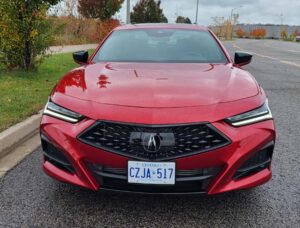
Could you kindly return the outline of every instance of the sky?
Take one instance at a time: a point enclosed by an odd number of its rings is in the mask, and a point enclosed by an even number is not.
[[[239,23],[245,23],[254,24],[259,23],[268,24],[281,24],[282,19],[283,24],[294,25],[300,25],[300,0],[199,0],[199,5],[198,24],[207,26],[213,24],[212,17],[220,17],[229,18],[233,8],[235,8],[233,12],[239,14]],[[195,22],[197,0],[161,0],[161,6],[165,15],[168,19],[169,23],[174,23],[178,15],[188,17],[190,18],[192,22]],[[119,13],[115,16],[125,22],[126,20],[126,0],[125,0]],[[138,0],[131,0],[131,9],[135,5]]]

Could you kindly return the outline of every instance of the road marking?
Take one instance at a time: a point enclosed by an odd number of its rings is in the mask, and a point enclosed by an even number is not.
[[[299,67],[300,69],[300,64],[299,64],[292,62],[283,60],[273,57],[264,55],[250,51],[248,51],[242,48],[235,44],[233,44],[233,48],[234,47],[242,51],[248,52],[260,57],[265,58],[272,59],[270,60],[278,61],[284,64],[291,65],[297,67]]]
[[[299,64],[292,62],[288,61],[280,60],[281,63],[283,63],[294,66],[299,67],[300,67],[300,64]]]
[[[275,46],[271,46],[271,45],[265,43],[264,45],[267,47],[272,48],[274,48],[281,51],[285,51],[295,53],[300,53],[300,51],[296,50],[287,49],[283,49]]]

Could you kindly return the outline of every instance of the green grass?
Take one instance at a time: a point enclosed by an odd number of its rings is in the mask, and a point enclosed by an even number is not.
[[[36,71],[24,72],[26,71],[6,71],[0,64],[0,132],[9,127],[23,120],[29,116],[36,113],[43,108],[47,100],[47,98],[53,87],[63,75],[76,66],[77,65],[73,61],[71,53],[64,54],[53,55],[45,59],[45,60]]]

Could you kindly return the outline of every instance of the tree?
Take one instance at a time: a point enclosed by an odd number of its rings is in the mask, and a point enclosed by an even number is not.
[[[240,27],[236,30],[236,34],[238,38],[243,38],[246,34],[246,32]]]
[[[53,39],[54,31],[52,27],[51,22],[47,16],[47,12],[50,6],[58,3],[61,0],[12,0],[8,1],[4,0],[0,0],[0,61],[8,68],[19,68],[26,69],[35,68],[45,54]]]
[[[87,18],[99,19],[101,21],[105,21],[111,19],[111,18],[115,13],[119,11],[124,0],[78,0],[78,12],[83,16]]]
[[[140,0],[134,7],[132,12],[131,13],[131,19],[132,23],[158,23],[163,22],[167,23],[168,21],[164,14],[163,15],[163,11],[160,7],[161,1],[156,2],[153,0]]]
[[[176,23],[181,23],[192,24],[190,19],[188,17],[178,16],[176,20]]]
[[[286,29],[284,27],[282,30],[281,28],[280,35],[281,39],[286,40],[288,37],[288,33]]]
[[[250,37],[251,36],[257,39],[264,38],[266,35],[266,29],[262,28],[255,28],[257,29],[253,29],[250,33]]]

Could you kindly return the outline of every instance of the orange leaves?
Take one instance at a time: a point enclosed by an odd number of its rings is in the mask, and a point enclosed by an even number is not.
[[[115,19],[111,19],[109,20],[105,20],[107,21],[100,22],[99,31],[100,29],[99,34],[99,38],[102,39],[112,30],[118,26],[120,25],[120,24],[119,20]]]
[[[55,40],[55,45],[68,45],[72,44],[91,43],[97,43],[107,35],[111,30],[120,25],[120,22],[116,19],[112,19],[100,22],[98,20],[92,19],[78,18],[71,16],[59,16],[61,17],[52,18],[54,22],[55,27],[60,28],[59,31],[56,35]]]
[[[264,38],[266,35],[266,29],[262,28],[255,28],[257,29],[253,29],[250,33],[250,36],[257,39]]]
[[[244,38],[242,37],[246,36],[246,32],[241,28],[240,27],[236,30],[236,34],[238,38]]]

